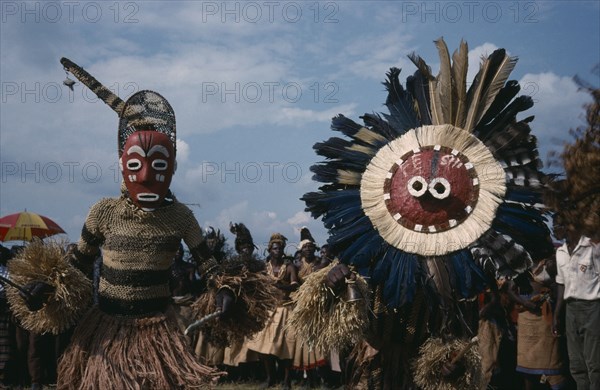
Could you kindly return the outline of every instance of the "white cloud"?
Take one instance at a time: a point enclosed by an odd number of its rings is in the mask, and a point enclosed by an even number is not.
[[[179,137],[177,140],[177,156],[178,164],[181,164],[187,162],[189,158],[190,150],[189,144]]]
[[[568,133],[569,129],[577,127],[583,123],[584,110],[583,105],[592,99],[587,93],[580,91],[571,77],[560,76],[551,72],[536,74],[525,74],[519,82],[522,88],[521,93],[532,97],[535,103],[533,108],[521,114],[521,116],[535,115],[535,119],[531,124],[534,133],[538,138],[538,142],[540,149],[540,156],[544,161],[549,151],[560,151],[564,141],[571,140]]]
[[[341,59],[348,64],[344,66],[353,74],[365,78],[377,80],[381,80],[382,76],[393,66],[405,69],[415,69],[406,55],[415,50],[412,36],[403,31],[403,29],[397,27],[391,32],[384,34],[370,34],[348,42],[342,53]]]
[[[287,221],[289,224],[297,226],[298,225],[304,225],[311,221],[312,219],[309,213],[301,211],[302,212],[298,212],[291,217]]]
[[[278,111],[274,117],[274,123],[279,124],[292,124],[297,126],[313,122],[322,122],[329,123],[333,117],[341,113],[342,114],[351,117],[355,112],[356,104],[352,103],[353,104],[348,104],[334,107],[327,110],[319,111],[307,109],[303,109],[294,107],[285,107]]]
[[[486,43],[469,50],[468,57],[468,62],[469,64],[467,76],[467,83],[472,83],[476,75],[479,71],[481,62],[482,62],[482,57],[487,57],[499,48],[495,44],[486,42]]]

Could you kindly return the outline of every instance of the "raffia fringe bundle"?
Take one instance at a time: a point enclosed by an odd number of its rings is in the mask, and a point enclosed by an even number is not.
[[[10,278],[16,283],[22,286],[33,281],[41,281],[52,285],[55,289],[54,293],[43,308],[34,312],[29,311],[24,301],[16,288],[7,285],[7,298],[12,311],[25,329],[35,333],[42,334],[46,333],[59,334],[76,323],[86,309],[90,308],[92,301],[92,282],[80,271],[71,265],[65,257],[64,245],[57,242],[49,242],[45,243],[38,239],[33,239],[17,257],[9,261],[8,267]]]
[[[482,382],[481,361],[478,351],[477,345],[473,345],[466,353],[462,359],[462,363],[465,367],[465,372],[457,378],[450,379],[444,378],[441,374],[441,369],[444,363],[450,362],[456,354],[469,344],[469,340],[461,340],[457,339],[445,341],[439,338],[431,338],[421,346],[418,357],[413,364],[414,383],[424,390],[473,390],[480,389]]]
[[[356,343],[362,340],[369,323],[369,312],[370,292],[366,281],[358,275],[355,284],[363,298],[357,301],[350,302],[344,301],[344,293],[337,297],[324,283],[327,273],[338,263],[334,261],[331,265],[309,275],[294,296],[295,306],[287,325],[306,338],[304,342],[311,348],[324,351],[338,350]]]
[[[277,290],[274,286],[271,278],[263,273],[249,271],[245,266],[236,272],[226,265],[226,271],[212,278],[215,286],[206,293],[201,295],[192,306],[192,311],[196,320],[216,311],[215,299],[217,291],[221,288],[231,289],[237,297],[231,312],[227,316],[216,321],[210,321],[202,326],[202,331],[207,339],[214,345],[225,346],[234,341],[242,342],[245,337],[249,337],[262,330],[269,319],[272,311],[277,307]]]

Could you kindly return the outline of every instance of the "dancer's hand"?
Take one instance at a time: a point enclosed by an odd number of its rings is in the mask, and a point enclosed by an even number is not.
[[[27,307],[30,311],[37,311],[43,308],[55,290],[55,287],[51,285],[44,282],[38,281],[32,281],[23,286],[23,291],[19,291],[19,295],[23,298]]]
[[[553,320],[551,328],[552,332],[552,335],[555,337],[560,337],[561,335],[560,331],[561,327],[560,318],[559,320],[558,316],[553,316]]]
[[[465,368],[463,364],[458,363],[456,364],[452,364],[451,362],[447,362],[442,365],[441,370],[440,370],[443,377],[452,380],[457,378],[465,372]]]
[[[226,318],[230,313],[234,303],[235,299],[234,293],[230,290],[226,288],[222,288],[217,291],[216,297],[216,307],[221,310],[220,318]]]
[[[356,275],[344,264],[341,263],[334,266],[328,273],[325,282],[326,285],[335,291],[342,289],[346,283],[346,279],[352,280],[356,279]]]

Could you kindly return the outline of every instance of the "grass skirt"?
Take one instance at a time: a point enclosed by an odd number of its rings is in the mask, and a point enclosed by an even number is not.
[[[94,307],[84,317],[75,331],[70,345],[63,355],[58,368],[58,389],[102,390],[107,389],[179,389],[208,388],[221,374],[214,369],[198,364],[177,325],[172,308],[163,313],[148,317],[134,318],[109,315]]]

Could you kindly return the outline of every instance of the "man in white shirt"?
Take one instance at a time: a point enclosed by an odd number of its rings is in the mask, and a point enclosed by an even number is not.
[[[566,307],[565,328],[570,365],[570,371],[577,384],[577,389],[600,389],[600,231],[597,237],[590,238],[582,235],[578,240],[575,235],[565,232],[563,226],[558,226],[555,217],[555,236],[560,239],[566,238],[565,244],[558,248],[556,253],[557,271],[558,297],[553,324],[553,333],[558,337],[560,326],[560,316],[564,305]],[[562,237],[564,232],[566,237]]]

